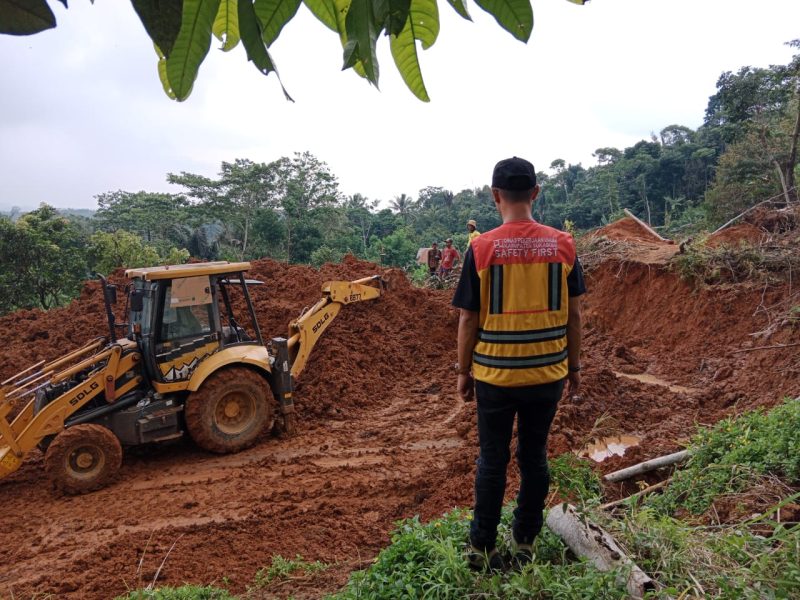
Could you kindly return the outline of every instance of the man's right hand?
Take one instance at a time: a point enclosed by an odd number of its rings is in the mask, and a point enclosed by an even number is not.
[[[464,402],[470,402],[474,400],[474,380],[471,373],[459,374],[457,386],[459,395]]]
[[[568,374],[567,385],[567,397],[570,398],[577,397],[579,396],[581,381],[581,371],[572,372],[571,370]]]

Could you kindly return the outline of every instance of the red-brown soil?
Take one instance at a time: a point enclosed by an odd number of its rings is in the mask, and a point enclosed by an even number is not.
[[[709,236],[706,243],[712,247],[716,247],[726,245],[739,245],[745,243],[752,246],[757,245],[768,237],[767,233],[754,225],[750,223],[744,223],[731,226],[719,232]]]
[[[612,240],[618,240],[647,242],[666,243],[643,226],[634,219],[629,217],[625,217],[619,220],[602,227],[592,232],[592,236],[602,236]]]
[[[52,493],[38,453],[0,486],[4,517],[0,521],[0,597],[26,598],[49,593],[59,598],[101,600],[150,583],[163,562],[158,585],[222,583],[224,577],[233,592],[242,592],[274,554],[333,564],[322,573],[266,588],[264,596],[317,598],[342,586],[351,570],[363,568],[387,542],[395,521],[418,514],[425,520],[471,502],[476,442],[473,404],[462,404],[455,392],[454,364],[457,312],[449,306],[451,292],[416,289],[395,271],[392,289],[379,300],[345,307],[313,353],[296,392],[300,431],[290,439],[266,437],[253,448],[234,455],[212,456],[187,442],[126,452],[119,479],[109,487],[84,496],[62,497]],[[594,434],[616,432],[642,436],[641,445],[598,466],[604,472],[679,449],[696,427],[757,406],[771,406],[800,388],[800,356],[787,350],[755,348],[797,341],[797,331],[780,319],[800,298],[789,283],[766,287],[732,286],[694,290],[656,260],[638,261],[637,248],[649,253],[651,243],[628,238],[627,256],[603,261],[587,273],[582,399],[562,401],[551,435],[550,455],[579,450]],[[106,330],[98,287],[89,283],[78,302],[49,312],[22,311],[0,319],[6,343],[0,361],[0,377],[74,347]],[[320,282],[335,278],[351,279],[381,271],[374,265],[348,258],[343,264],[314,269],[256,260],[250,275],[267,283],[253,292],[264,337],[284,333],[288,321],[318,298]],[[607,489],[612,499],[624,489]]]

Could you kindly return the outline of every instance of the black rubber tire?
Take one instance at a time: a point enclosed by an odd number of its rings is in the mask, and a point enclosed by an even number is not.
[[[227,453],[236,452],[254,444],[270,422],[272,409],[268,397],[269,391],[266,379],[250,369],[242,367],[229,367],[216,372],[203,382],[200,389],[190,395],[186,401],[185,410],[186,427],[190,435],[197,445],[206,450],[217,453]]]
[[[123,451],[119,440],[113,432],[104,426],[93,424],[79,424],[64,430],[57,435],[49,445],[45,454],[45,469],[55,488],[67,494],[81,494],[96,490],[107,485],[117,474],[122,462]]]

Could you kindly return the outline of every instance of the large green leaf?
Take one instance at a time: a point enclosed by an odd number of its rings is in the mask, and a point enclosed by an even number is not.
[[[379,28],[384,28],[387,35],[398,35],[405,27],[407,22],[411,4],[411,0],[373,0],[373,8],[375,15],[375,21]]]
[[[238,16],[241,38],[247,54],[248,60],[252,61],[256,67],[262,74],[267,75],[271,72],[275,72],[284,94],[287,100],[293,101],[283,85],[266,46],[264,42],[252,0],[238,0]]]
[[[343,48],[347,45],[347,35],[345,25],[346,16],[348,12],[350,4],[350,0],[303,0],[307,7],[321,22],[334,31],[339,33],[340,38]],[[362,77],[366,78],[366,73],[363,66],[359,61],[353,66],[353,70]]]
[[[276,70],[261,36],[261,32],[254,8],[253,0],[239,0],[238,7],[239,28],[243,44],[245,48],[248,60],[252,61],[258,70],[263,74],[267,75]]]
[[[533,24],[533,15],[530,0],[475,0],[479,7],[493,15],[500,26],[505,29],[516,38],[524,42],[527,42],[532,32]]]
[[[218,12],[212,27],[212,32],[219,40],[223,42],[222,50],[227,52],[237,46],[240,39],[239,27],[238,20],[238,9],[237,0],[221,0]]]
[[[179,101],[185,100],[189,95],[201,64],[207,55],[211,42],[213,24],[219,9],[220,0],[184,0],[182,23],[180,31],[176,39],[171,53],[167,54],[167,63],[166,68],[168,80],[174,93]]]
[[[454,9],[457,13],[465,19],[470,21],[472,20],[467,8],[465,0],[448,0],[448,2]]]
[[[166,58],[158,46],[154,44],[155,50],[159,58],[158,65],[158,74],[163,88],[167,96],[175,101],[176,97],[168,80],[166,68]]]
[[[421,41],[423,49],[427,49],[434,44],[438,36],[440,26],[439,19],[438,4],[436,0],[411,0],[410,16],[414,29],[414,38]]]
[[[259,22],[262,34],[262,38],[267,47],[271,46],[273,42],[277,39],[282,29],[295,15],[300,5],[301,0],[255,0],[254,9]]]
[[[413,24],[410,17],[406,26],[398,36],[391,36],[390,45],[395,64],[409,90],[419,99],[426,102],[430,101],[422,76],[418,57]]]
[[[439,29],[439,22],[438,5],[436,0],[412,0],[406,25],[399,35],[391,37],[391,52],[396,65],[404,81],[410,90],[422,101],[430,101],[423,79],[420,66],[416,41],[421,41],[423,48],[427,49],[437,40]]]
[[[340,32],[338,24],[336,1],[332,0],[303,0],[304,3],[311,12],[315,16],[330,29],[336,32]],[[342,15],[342,22],[345,20]],[[349,6],[349,2],[346,4]]]
[[[344,49],[344,68],[352,67],[360,62],[369,81],[378,87],[379,74],[376,50],[377,38],[380,32],[376,24],[373,9],[372,0],[351,0],[345,19],[345,24],[347,39]]]
[[[14,35],[31,35],[55,27],[56,23],[55,16],[45,0],[0,0],[0,33]]]
[[[161,50],[165,56],[169,56],[181,28],[182,18],[183,0],[131,0],[133,7],[143,24],[147,33],[151,39]]]

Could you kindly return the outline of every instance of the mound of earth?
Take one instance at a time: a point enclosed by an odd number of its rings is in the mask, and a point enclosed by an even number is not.
[[[612,254],[647,264],[664,264],[679,251],[679,247],[671,242],[660,238],[631,217],[626,217],[588,233],[585,237],[590,243],[599,244],[604,255]]]
[[[589,234],[596,237],[604,237],[611,240],[648,242],[663,244],[669,243],[663,240],[644,227],[634,219],[630,217],[626,217],[602,227]]]
[[[754,225],[749,223],[742,223],[742,224],[731,226],[709,236],[706,241],[707,245],[713,247],[747,244],[753,246],[758,245],[768,237],[767,233]]]
[[[274,555],[326,562],[331,566],[318,574],[290,579],[264,591],[265,597],[318,598],[341,587],[352,570],[364,568],[386,543],[397,519],[420,515],[424,520],[471,502],[477,445],[474,404],[465,404],[457,397],[453,370],[458,313],[450,305],[452,291],[415,289],[400,272],[389,272],[393,286],[380,300],[346,306],[315,349],[297,388],[298,434],[288,439],[265,437],[257,446],[235,455],[209,455],[187,441],[127,452],[117,482],[85,497],[58,497],[49,489],[38,452],[0,487],[6,518],[0,521],[0,597],[22,597],[51,594],[59,598],[101,600],[154,582],[158,585],[227,583],[233,593],[243,592]],[[591,438],[623,433],[642,438],[638,446],[596,465],[601,473],[680,449],[698,425],[759,406],[771,406],[800,389],[800,354],[781,349],[796,340],[796,328],[781,316],[798,304],[798,292],[788,282],[759,289],[744,285],[694,289],[663,265],[638,258],[658,243],[627,241],[624,255],[605,258],[587,273],[588,293],[585,297],[583,383],[580,398],[564,398],[553,425],[549,455],[580,451]],[[0,319],[7,340],[0,365],[2,376],[72,348],[106,330],[98,286],[89,283],[78,302],[53,311],[21,311]],[[267,260],[254,261],[250,275],[266,282],[252,293],[264,337],[285,333],[287,322],[319,298],[319,286],[327,279],[354,279],[384,271],[376,265],[348,258],[343,263],[315,269]],[[633,490],[634,481],[605,490],[610,498]],[[513,498],[516,470],[510,465],[508,499]]]

